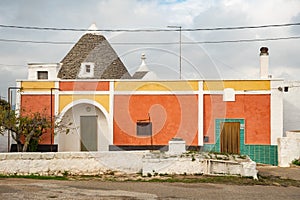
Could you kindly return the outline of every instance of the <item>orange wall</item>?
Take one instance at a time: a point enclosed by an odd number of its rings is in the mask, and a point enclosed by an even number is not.
[[[198,110],[197,95],[116,95],[114,98],[114,145],[151,145],[151,137],[143,136],[136,136],[136,124],[137,120],[148,119],[148,113],[150,113],[152,123],[153,145],[167,145],[170,139],[174,137],[179,137],[184,139],[188,145],[198,145]]]
[[[49,120],[50,120],[51,114],[51,109],[50,105],[51,101],[50,99],[50,95],[21,95],[21,106],[22,110],[21,113],[24,114],[36,113],[37,112],[41,113],[42,115],[49,116]],[[41,137],[40,145],[41,144],[50,144],[51,138],[50,130],[45,134]],[[54,117],[54,95],[52,95],[52,102],[53,110],[52,108],[53,113],[52,113]]]
[[[86,81],[75,81],[77,82],[71,81],[67,81],[65,82],[61,82],[59,83],[61,92],[62,91],[108,91],[109,89],[109,82],[100,82],[92,81],[94,82]]]
[[[215,143],[215,119],[234,118],[245,119],[245,144],[270,144],[270,95],[235,95],[235,102],[223,102],[223,95],[204,95],[204,135],[209,137],[209,143]]]

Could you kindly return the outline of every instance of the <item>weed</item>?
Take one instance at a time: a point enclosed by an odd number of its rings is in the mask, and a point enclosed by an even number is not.
[[[192,161],[195,161],[196,160],[193,154],[192,156]]]
[[[65,171],[61,174],[65,177],[67,177],[69,174],[69,172],[67,171]]]
[[[239,158],[244,159],[248,158],[247,157],[246,155],[239,155]]]
[[[32,175],[19,175],[13,174],[15,175],[0,175],[0,178],[21,178],[34,179],[49,180],[68,180],[68,178],[63,176],[45,176],[30,174]]]
[[[296,159],[292,161],[292,164],[299,166],[300,166],[300,158],[298,159]]]
[[[168,174],[166,173],[162,174],[164,173],[160,173],[159,176],[168,176]]]

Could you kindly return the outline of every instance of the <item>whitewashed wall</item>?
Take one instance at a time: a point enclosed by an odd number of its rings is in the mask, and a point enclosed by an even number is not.
[[[3,134],[5,135],[0,135],[0,152],[7,152],[8,150],[7,145],[8,147],[8,142],[7,133]]]
[[[97,136],[97,140],[98,151],[107,151],[109,147],[109,139],[108,122],[105,116],[97,107],[92,104],[86,103],[83,99],[81,103],[75,105],[68,110],[63,114],[62,119],[62,127],[65,125],[66,126],[70,127],[70,131],[67,135],[62,128],[61,132],[57,134],[55,138],[55,142],[58,143],[58,151],[80,151],[80,116],[88,116],[95,115],[98,117],[97,128],[98,135]]]
[[[57,73],[60,67],[60,64],[58,63],[29,63],[28,66],[28,80],[36,80],[38,79],[37,74],[38,71],[47,71],[48,73],[48,80],[56,80],[57,78]]]
[[[27,175],[31,174],[42,175],[61,175],[65,174],[76,175],[100,175],[108,172],[115,171],[126,173],[142,173],[145,175],[157,173],[178,174],[215,174],[248,176],[257,177],[256,163],[248,159],[231,161],[225,160],[216,160],[201,158],[199,158],[200,154],[193,159],[191,156],[185,154],[177,155],[171,155],[152,153],[145,151],[133,151],[129,152],[121,151],[116,151],[114,152],[77,152],[25,153],[0,153],[0,174],[5,175]]]
[[[297,131],[287,131],[286,133],[286,137],[280,138],[278,140],[278,165],[281,167],[289,167],[291,163],[294,159],[299,159],[300,157],[300,131],[296,132]]]
[[[285,134],[286,132],[287,131],[296,130],[300,130],[300,81],[288,81],[283,84],[288,87],[288,92],[283,92],[283,130]]]

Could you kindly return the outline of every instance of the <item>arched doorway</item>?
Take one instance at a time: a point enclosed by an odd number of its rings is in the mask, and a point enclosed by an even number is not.
[[[109,134],[108,119],[107,114],[104,108],[100,105],[90,100],[80,100],[72,103],[65,107],[60,116],[60,126],[57,130],[58,134],[56,135],[57,139],[58,147],[59,151],[107,151],[109,144]]]

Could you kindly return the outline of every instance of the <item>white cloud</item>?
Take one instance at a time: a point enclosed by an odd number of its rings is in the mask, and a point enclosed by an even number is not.
[[[237,0],[170,0],[164,1],[126,0],[122,1],[116,0],[88,0],[84,1],[68,0],[63,1],[57,0],[47,1],[25,0],[2,0],[0,4],[0,24],[70,28],[84,28],[95,22],[99,28],[165,28],[169,25],[180,25],[184,28],[218,27],[275,24],[294,22],[300,22],[300,0],[267,0],[263,1],[255,0],[251,1]],[[198,77],[203,78],[217,77],[228,78],[257,78],[259,69],[259,47],[268,46],[270,50],[270,73],[277,77],[283,75],[287,78],[294,79],[300,76],[299,67],[300,63],[298,56],[300,40],[286,40],[284,41],[194,45],[183,45],[182,52],[183,60],[182,67],[184,76],[188,78]],[[17,43],[9,43],[1,42],[0,51],[0,77],[1,82],[0,89],[2,95],[6,93],[7,87],[13,85],[16,79],[25,78],[27,73],[25,66],[11,69],[2,64],[26,66],[27,62],[59,62],[73,45],[44,45]],[[179,52],[178,45],[164,45],[156,46],[150,45],[130,46],[113,45],[132,74],[140,63],[140,54],[146,52],[148,67],[153,70],[161,77],[168,78],[177,78],[179,62],[178,57]],[[283,37],[300,34],[299,27],[285,27],[281,28],[226,31],[182,32],[184,41],[230,40],[275,37]],[[1,28],[0,38],[12,39],[58,41],[77,41],[83,33],[79,32],[38,31]],[[103,34],[112,42],[178,42],[178,32],[164,33],[112,33],[104,32]]]

